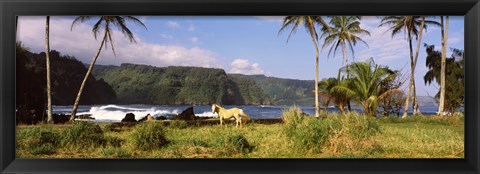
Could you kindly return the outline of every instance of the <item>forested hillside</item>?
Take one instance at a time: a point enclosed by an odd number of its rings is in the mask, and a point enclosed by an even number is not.
[[[99,79],[103,79],[112,86],[116,93],[119,103],[130,104],[140,103],[145,104],[190,104],[201,105],[214,103],[218,103],[226,105],[259,105],[263,104],[284,105],[289,105],[293,104],[302,105],[313,105],[314,99],[313,88],[313,81],[309,81],[275,78],[262,75],[252,75],[226,74],[223,69],[206,68],[196,67],[155,67],[146,65],[126,64],[119,66],[112,66],[96,65],[93,71],[94,76]]]
[[[249,105],[270,104],[268,97],[263,92],[253,81],[241,79],[233,79],[228,76],[223,69],[192,67],[155,67],[146,65],[126,64],[119,66],[96,66],[93,71],[94,77],[105,79],[105,81],[111,85],[117,94],[119,103],[130,104],[146,104],[189,105],[203,105],[215,103],[230,105]]]
[[[239,79],[250,79],[254,81],[264,92],[269,97],[271,102],[276,105],[294,105],[292,104],[308,106],[314,105],[314,80],[304,80],[286,79],[273,77],[269,77],[262,75],[249,75],[233,74],[229,74],[232,78]]]
[[[19,44],[17,44],[16,59],[16,105],[18,120],[20,122],[35,122],[40,120],[44,116],[44,112],[46,108],[46,80],[45,53],[33,53],[24,48]],[[52,105],[73,105],[79,88],[87,69],[81,62],[70,56],[64,55],[57,51],[53,50],[50,53],[52,96]],[[84,92],[81,99],[80,104],[103,104],[116,103],[116,94],[108,84],[101,79],[100,80],[90,77],[86,83]],[[33,115],[37,118],[29,118]]]

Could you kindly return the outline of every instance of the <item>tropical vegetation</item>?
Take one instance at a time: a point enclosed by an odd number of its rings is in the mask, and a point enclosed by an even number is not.
[[[446,84],[445,89],[444,108],[444,112],[449,113],[453,113],[459,108],[464,106],[465,91],[464,87],[464,74],[465,70],[464,51],[456,49],[452,49],[453,53],[450,58],[446,58],[445,66],[446,72],[442,72],[441,67],[443,63],[442,58],[442,54],[440,51],[436,51],[434,45],[429,45],[425,44],[427,54],[426,63],[428,70],[424,76],[425,84],[430,84],[434,81],[439,85],[440,85],[442,74],[447,74],[444,76]],[[441,100],[441,91],[439,91],[434,96],[437,101]]]
[[[354,62],[354,47],[359,41],[369,47],[363,37],[370,36],[370,31],[361,28],[361,16],[285,16],[278,32],[289,31],[287,42],[297,29],[303,27],[311,38],[315,52],[316,77],[314,81],[275,78],[262,75],[227,74],[224,69],[179,66],[159,67],[126,63],[119,65],[95,65],[103,48],[109,45],[116,56],[112,37],[115,27],[128,38],[129,42],[136,42],[132,31],[127,27],[126,22],[132,22],[146,28],[140,20],[131,16],[101,16],[92,29],[95,39],[103,30],[103,35],[98,49],[90,64],[85,64],[72,57],[50,49],[50,17],[47,15],[45,29],[45,52],[33,53],[20,42],[16,43],[16,106],[17,130],[16,134],[17,158],[71,157],[118,158],[248,158],[252,157],[315,158],[321,157],[366,158],[402,157],[417,158],[464,158],[464,115],[458,109],[464,107],[464,50],[453,49],[450,57],[446,56],[448,36],[448,15],[444,24],[443,15],[439,21],[427,20],[427,16],[385,16],[379,26],[389,26],[392,38],[402,32],[408,43],[410,54],[410,72],[404,75],[399,71],[377,63],[372,59]],[[218,119],[207,118],[202,120],[171,120],[122,123],[100,123],[75,120],[79,104],[115,104],[208,105],[215,103],[225,105],[293,105],[290,109],[282,111],[281,119],[271,120],[253,119],[243,128],[236,128],[232,125],[222,126],[208,123],[217,123]],[[435,82],[441,87],[435,97],[439,104],[438,116],[423,116],[419,110],[419,100],[416,95],[414,76],[423,34],[428,26],[441,26],[442,44],[441,52],[436,50],[434,45],[424,44],[427,53],[426,64],[428,70],[424,76],[425,85]],[[323,41],[322,49],[330,46],[328,56],[341,46],[345,65],[339,68],[337,76],[319,80],[319,43]],[[69,105],[74,103],[68,124],[56,125],[42,123],[53,123],[52,105]],[[313,118],[294,105],[314,105],[316,110]],[[72,22],[71,30],[79,23],[91,20],[92,16],[79,16]],[[350,109],[350,101],[362,107],[362,114]],[[327,113],[331,102],[339,109],[340,113]],[[407,95],[400,89],[408,78]],[[407,117],[410,99],[414,115]],[[349,64],[348,49],[352,55],[353,62]],[[413,47],[414,36],[417,43],[415,53]],[[320,112],[320,101],[325,111]],[[399,117],[403,107],[403,118]]]
[[[418,55],[421,43],[423,32],[429,25],[436,26],[440,25],[437,21],[427,20],[425,16],[387,16],[382,19],[380,26],[387,25],[392,26],[388,29],[392,34],[392,38],[396,35],[403,31],[404,33],[404,38],[408,36],[408,41],[410,52],[410,80],[408,86],[408,90],[407,94],[403,113],[403,117],[407,117],[408,110],[410,97],[411,95],[412,99],[412,108],[414,114],[421,114],[418,106],[417,99],[415,84],[414,76],[416,64],[418,59]],[[413,53],[413,48],[412,44],[413,36],[415,36],[417,43],[417,47],[415,57]]]
[[[305,117],[298,108],[292,108],[282,113],[284,122],[276,124],[258,123],[254,122],[246,124],[244,128],[237,128],[231,123],[227,126],[190,124],[180,127],[157,122],[148,122],[136,124],[76,122],[72,124],[60,125],[41,124],[37,125],[21,125],[17,127],[16,150],[16,158],[170,158],[464,158],[464,137],[463,116],[439,117],[414,116],[404,119],[394,116],[376,119],[353,112],[343,115],[334,114],[326,118]],[[114,130],[110,127],[119,127]]]
[[[47,116],[45,112],[47,107],[47,103],[46,71],[46,53],[33,53],[19,43],[17,43],[16,50],[16,108],[17,124],[33,124],[47,120]],[[52,50],[49,55],[50,63],[53,65],[50,70],[51,74],[51,87],[52,105],[71,105],[75,100],[76,93],[81,82],[82,77],[88,71],[83,63],[68,55],[63,55],[56,50]],[[112,87],[102,79],[98,79],[92,76],[86,82],[86,86],[84,91],[83,98],[80,104],[102,104],[117,103],[116,94]]]
[[[126,25],[126,20],[140,25],[147,29],[145,25],[138,19],[132,16],[101,16],[99,20],[95,24],[92,29],[95,37],[96,38],[100,31],[100,27],[103,25],[104,29],[104,33],[101,41],[100,46],[91,62],[83,80],[81,84],[75,101],[73,107],[71,114],[70,121],[73,121],[75,118],[79,103],[86,83],[103,47],[110,43],[112,51],[115,55],[115,51],[113,43],[112,35],[113,31],[112,29],[114,26],[119,28],[124,35],[128,38],[130,42],[136,42],[133,34],[130,30]],[[78,22],[84,22],[91,19],[91,16],[78,16],[72,23],[71,30]]]
[[[283,19],[283,23],[281,29],[280,27],[279,33],[287,29],[287,28],[291,28],[287,39],[287,43],[291,35],[291,34],[295,32],[297,28],[302,26],[302,25],[306,28],[308,33],[309,33],[313,43],[316,54],[315,60],[316,64],[315,63],[316,71],[315,69],[316,74],[315,81],[315,92],[314,90],[315,96],[315,117],[319,117],[319,95],[318,84],[319,80],[318,78],[319,68],[318,70],[319,64],[319,57],[318,40],[319,40],[317,32],[316,25],[320,25],[321,26],[327,30],[330,28],[326,22],[325,22],[321,16],[288,16]]]

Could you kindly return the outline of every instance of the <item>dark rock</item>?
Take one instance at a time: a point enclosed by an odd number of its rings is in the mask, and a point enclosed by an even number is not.
[[[96,118],[91,117],[92,115],[92,114],[81,114],[83,115],[79,115],[75,118],[84,119],[94,120]]]
[[[63,124],[69,121],[70,117],[70,115],[60,114],[52,114],[53,120],[55,125],[56,124]]]
[[[160,117],[156,117],[155,120],[166,120],[168,119],[164,116],[158,116]]]
[[[132,113],[127,113],[125,117],[120,121],[123,122],[137,122],[135,119],[135,115]]]
[[[154,121],[155,119],[152,115],[148,114],[147,115],[139,120],[137,121],[139,122],[150,121]]]
[[[196,116],[196,120],[205,120],[210,119],[215,117],[202,117]]]
[[[173,117],[173,120],[194,120],[196,119],[195,115],[193,111],[193,107],[190,107],[188,108],[178,115]]]

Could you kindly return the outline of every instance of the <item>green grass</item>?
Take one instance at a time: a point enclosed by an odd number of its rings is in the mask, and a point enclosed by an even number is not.
[[[270,124],[263,124],[250,122],[242,128],[236,128],[234,123],[223,125],[189,125],[179,122],[167,127],[160,123],[143,123],[132,126],[116,126],[110,123],[77,123],[73,125],[45,125],[17,126],[17,158],[24,158],[464,158],[464,134],[463,117],[414,117],[406,119],[388,117],[377,119],[363,116],[356,113],[345,115],[330,115],[324,118],[316,118],[308,116],[302,116],[300,111],[293,109],[284,112],[284,123]]]

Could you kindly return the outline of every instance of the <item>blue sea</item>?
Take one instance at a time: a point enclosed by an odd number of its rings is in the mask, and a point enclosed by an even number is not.
[[[163,116],[169,118],[173,117],[173,115],[179,114],[190,106],[186,105],[145,105],[141,104],[129,105],[118,105],[110,104],[108,105],[80,105],[77,112],[77,115],[86,114],[91,114],[95,121],[102,122],[118,122],[125,117],[126,113],[133,113],[137,120],[142,118],[149,114],[155,117]],[[243,105],[237,106],[222,106],[226,109],[236,107],[244,110],[252,119],[259,118],[281,118],[281,112],[288,109],[293,106],[273,106],[263,105],[259,106]],[[202,105],[200,106],[193,106],[193,109],[196,116],[203,117],[219,117],[215,114],[213,114],[210,105]],[[71,112],[72,106],[53,106],[53,113],[58,114],[70,114]],[[421,112],[425,114],[435,114],[437,110],[437,106],[425,106],[420,108]],[[315,107],[309,106],[296,106],[302,109],[303,112],[313,115],[315,112]],[[362,112],[362,108],[358,106],[352,106],[352,109],[358,112]],[[339,112],[338,108],[328,108],[329,112]],[[411,110],[408,111],[411,115]]]

